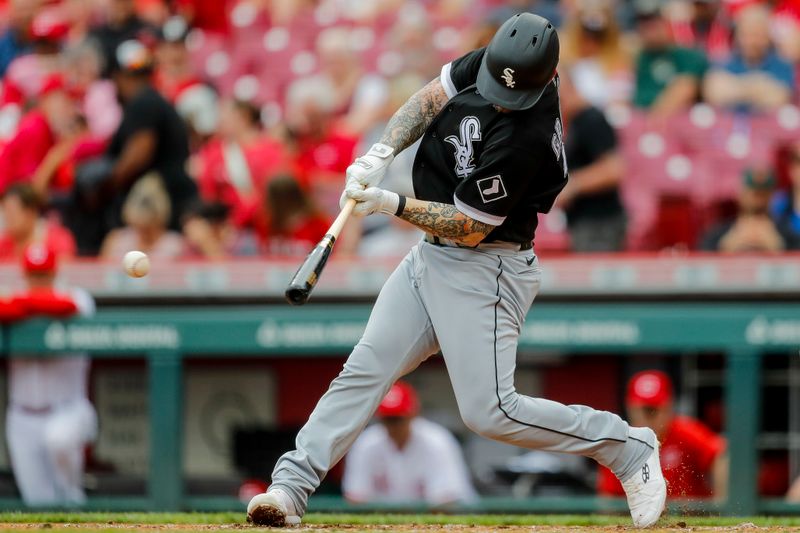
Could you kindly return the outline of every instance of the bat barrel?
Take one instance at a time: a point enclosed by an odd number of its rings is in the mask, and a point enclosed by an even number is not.
[[[288,303],[297,306],[305,304],[314,288],[325,265],[332,250],[335,240],[333,235],[327,234],[315,247],[309,254],[297,271],[290,282],[285,291],[285,297]]]

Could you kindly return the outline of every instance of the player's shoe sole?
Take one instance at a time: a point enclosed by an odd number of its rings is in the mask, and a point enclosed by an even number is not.
[[[641,528],[650,527],[656,523],[665,509],[666,505],[667,487],[660,465],[658,438],[654,438],[655,448],[643,466],[641,470],[622,483],[627,499],[634,526]]]
[[[301,520],[300,516],[288,513],[288,504],[283,498],[287,498],[282,492],[274,491],[259,494],[252,498],[248,506],[247,521],[256,525],[271,527],[281,527],[296,526],[300,524]]]

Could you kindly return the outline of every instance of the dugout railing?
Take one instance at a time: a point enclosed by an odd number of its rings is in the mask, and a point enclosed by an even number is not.
[[[282,305],[102,308],[94,318],[53,322],[37,319],[1,328],[0,339],[3,355],[48,354],[86,352],[97,358],[146,357],[148,370],[150,423],[149,471],[146,497],[90,498],[87,509],[120,510],[242,510],[243,504],[231,497],[192,497],[185,493],[182,471],[183,362],[186,357],[217,357],[223,353],[238,357],[340,356],[350,349],[362,333],[370,308],[366,303],[318,304],[295,309]],[[730,460],[729,497],[726,502],[677,502],[677,506],[741,515],[768,513],[800,513],[800,507],[775,500],[757,498],[757,473],[761,358],[766,352],[795,351],[800,345],[800,302],[686,302],[632,303],[542,302],[534,305],[520,336],[520,351],[530,352],[558,350],[584,354],[598,352],[625,355],[644,352],[679,353],[706,351],[722,352],[726,357],[724,388]],[[494,512],[589,512],[624,509],[624,502],[591,497],[521,499],[485,498],[469,510]],[[311,510],[360,510],[369,506],[352,506],[337,498],[319,496],[311,498]],[[1,509],[22,509],[21,500],[0,499]]]

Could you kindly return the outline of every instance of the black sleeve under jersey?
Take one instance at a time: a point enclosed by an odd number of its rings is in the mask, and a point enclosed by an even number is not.
[[[479,48],[462,56],[443,67],[441,74],[441,80],[447,94],[451,98],[457,93],[464,89],[476,83],[478,72],[486,48]]]
[[[532,175],[537,172],[537,157],[534,150],[522,148],[508,144],[508,139],[500,138],[485,147],[476,169],[456,187],[454,194],[454,203],[458,210],[474,219],[487,224],[498,226],[503,223],[520,198],[524,196]]]

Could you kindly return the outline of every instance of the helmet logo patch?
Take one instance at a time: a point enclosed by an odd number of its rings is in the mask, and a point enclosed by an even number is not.
[[[503,75],[501,76],[509,88],[514,88],[515,84],[515,79],[514,81],[513,75],[515,71],[508,67],[503,70]]]

